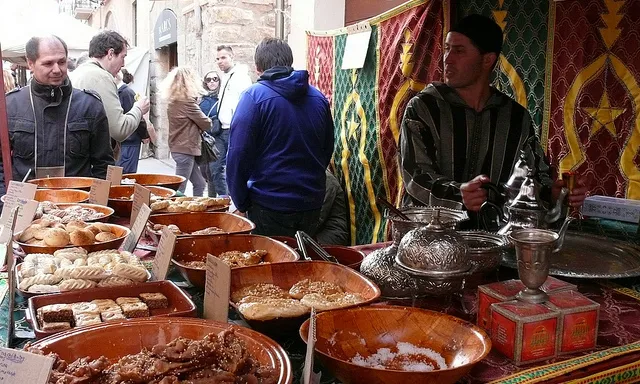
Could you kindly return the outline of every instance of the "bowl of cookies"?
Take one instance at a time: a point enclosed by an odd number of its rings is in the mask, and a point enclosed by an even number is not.
[[[491,340],[484,331],[475,325],[444,313],[408,307],[378,305],[319,313],[316,319],[316,333],[315,352],[323,366],[344,384],[366,383],[375,384],[432,383],[447,384],[456,383],[470,371],[474,365],[486,357],[491,349]],[[299,331],[303,341],[307,341],[310,323],[307,319]]]
[[[253,265],[279,263],[299,260],[299,255],[287,245],[264,236],[245,234],[235,234],[231,235],[220,235],[201,237],[194,236],[177,238],[172,258],[172,262],[186,280],[193,285],[204,289],[206,280],[206,260],[207,254],[214,255],[227,263],[234,269],[239,269]]]
[[[89,177],[53,177],[47,178],[33,179],[28,181],[29,183],[36,184],[39,189],[77,189],[87,191],[89,191],[93,183],[97,179]]]
[[[114,209],[116,215],[120,217],[130,217],[133,204],[134,186],[132,185],[114,185],[116,186],[111,186],[108,201],[108,206]],[[159,198],[167,198],[175,196],[175,191],[171,189],[162,187],[152,186],[147,187],[151,193],[151,203],[152,203]]]
[[[354,270],[343,265],[321,261],[294,262],[267,264],[233,270],[231,276],[231,304],[253,329],[277,337],[290,333],[292,328],[298,329],[309,314],[312,307],[318,312],[371,304],[380,297],[381,292],[375,283]]]
[[[105,206],[95,204],[83,203],[54,203],[49,201],[45,201],[40,203],[36,211],[35,219],[46,219],[60,222],[66,224],[72,221],[78,220],[86,222],[107,222],[114,212],[112,208]]]
[[[23,231],[14,235],[14,240],[26,254],[35,253],[52,254],[59,249],[76,247],[80,246],[90,252],[111,249],[117,249],[124,241],[130,232],[129,228],[120,225],[97,222],[91,223],[75,220],[65,224],[58,221],[46,219],[38,219]]]
[[[131,174],[123,174],[121,184],[130,185],[136,183],[145,186],[157,186],[169,188],[176,191],[186,179],[185,177],[177,175],[157,174],[148,174],[135,173]]]
[[[231,201],[229,197],[199,197],[181,196],[183,197],[167,198],[159,198],[151,202],[151,209],[153,214],[179,213],[183,213],[211,211],[215,211],[220,212],[228,210]]]
[[[134,319],[121,322],[110,322],[64,331],[40,340],[27,347],[28,352],[39,354],[55,353],[57,357],[50,375],[51,382],[71,382],[81,376],[86,383],[102,383],[113,382],[113,375],[124,377],[135,377],[137,383],[258,383],[291,384],[293,379],[291,363],[284,349],[273,340],[248,328],[204,319],[155,317],[146,319]]]
[[[123,286],[127,287],[147,281],[149,277],[149,273],[137,257],[129,252],[112,249],[90,252],[82,247],[59,249],[51,254],[41,253],[31,253],[26,255],[23,262],[16,265],[15,275],[19,293],[24,296],[82,290],[99,287],[104,288],[111,288]]]
[[[224,234],[248,234],[255,228],[255,224],[249,220],[241,216],[226,212],[195,212],[186,214],[180,213],[150,215],[147,227],[147,232],[151,235],[159,239],[161,232],[165,227],[169,227],[178,237],[193,236],[208,236]]]

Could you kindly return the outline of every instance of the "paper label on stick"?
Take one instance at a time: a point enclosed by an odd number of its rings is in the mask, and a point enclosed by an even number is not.
[[[165,280],[173,253],[177,236],[169,229],[166,226],[162,231],[161,237],[159,241],[154,261],[152,267],[152,280],[158,281]]]
[[[107,167],[106,180],[110,181],[112,186],[113,185],[120,185],[121,183],[123,172],[123,167],[110,165]]]
[[[230,266],[226,263],[213,255],[207,253],[206,268],[206,278],[204,302],[204,318],[207,319],[226,323],[228,319],[229,300],[230,296],[231,270]]]
[[[112,183],[108,180],[95,179],[93,182],[90,190],[89,203],[101,205],[105,206],[108,204],[108,200],[111,184]]]
[[[133,252],[142,234],[145,229],[147,222],[151,213],[151,210],[147,204],[143,204],[139,211],[135,221],[131,227],[131,231],[124,243],[122,249],[126,251]]]
[[[37,184],[19,182],[11,180],[9,184],[5,197],[3,208],[0,217],[0,224],[4,225],[6,223],[10,221],[9,218],[11,212],[14,207],[20,205],[19,201],[32,200],[34,199],[37,188]]]
[[[151,194],[150,190],[146,188],[141,185],[136,183],[134,186],[134,193],[132,209],[130,220],[130,223],[134,223],[143,204],[150,205],[150,198]]]
[[[47,384],[54,361],[52,357],[34,354],[20,350],[16,350],[7,348],[0,348],[0,383],[5,384],[22,384],[26,383],[33,384]]]
[[[316,374],[313,367],[314,361],[314,354],[316,338],[316,311],[314,307],[311,310],[309,328],[307,338],[307,347],[305,361],[303,371],[302,380],[302,384],[319,384],[321,377],[321,372]]]

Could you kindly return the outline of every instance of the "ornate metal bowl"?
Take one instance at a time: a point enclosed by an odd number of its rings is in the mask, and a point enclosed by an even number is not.
[[[467,255],[478,273],[485,273],[496,269],[505,253],[511,245],[508,239],[504,236],[498,234],[482,231],[459,231],[459,232],[467,246]]]
[[[460,223],[468,220],[468,215],[466,211],[434,206],[427,207],[405,207],[400,210],[411,219],[410,221],[404,220],[394,215],[390,215],[389,219],[392,223],[392,239],[397,246],[406,233],[413,229],[428,225],[432,221],[434,214],[437,210],[440,212],[440,223],[445,227],[452,229],[456,229]]]
[[[376,283],[381,290],[381,295],[386,298],[410,298],[419,294],[417,281],[412,276],[396,267],[395,263],[397,248],[396,244],[392,246],[377,250],[371,253],[365,257],[360,267],[360,272]]]

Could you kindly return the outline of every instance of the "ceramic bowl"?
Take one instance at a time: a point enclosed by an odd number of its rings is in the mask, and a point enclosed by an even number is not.
[[[96,243],[82,246],[88,252],[92,252],[110,249],[118,249],[122,244],[130,232],[129,228],[120,225],[112,224],[105,224],[111,227],[112,232],[118,237],[116,239],[105,242]],[[14,240],[22,249],[25,254],[36,253],[52,254],[57,250],[65,248],[70,248],[77,247],[71,244],[63,247],[58,247],[46,246],[22,243],[17,240],[22,232],[14,234]]]
[[[248,234],[255,228],[255,224],[249,220],[241,216],[226,212],[188,212],[186,213],[178,213],[154,214],[150,216],[149,221],[152,224],[160,224],[165,225],[174,224],[184,232],[190,233],[210,227],[217,227],[224,231],[225,234]],[[182,234],[177,237],[194,236],[206,236],[210,237],[216,235],[198,235]],[[157,236],[161,235],[161,231],[156,231],[148,228],[149,232]]]
[[[434,383],[443,384],[455,383],[469,372],[474,364],[485,358],[491,349],[491,340],[483,330],[472,324],[442,313],[414,308],[409,308],[386,306],[371,306],[319,313],[316,322],[316,340],[315,347],[316,355],[327,369],[344,384],[358,383],[377,384]],[[421,348],[429,348],[444,358],[447,368],[425,372],[407,371],[373,368],[355,364],[350,361],[358,354],[365,360],[382,348],[391,348],[395,353],[398,342],[405,342]],[[306,343],[308,333],[309,319],[300,327],[300,335]]]
[[[358,271],[362,262],[365,256],[364,253],[351,247],[334,245],[322,245],[322,248],[328,253],[336,258],[340,264],[345,265]],[[311,255],[310,255],[313,260],[323,260],[311,251]]]
[[[159,318],[129,320],[122,322],[109,322],[62,332],[35,342],[32,346],[42,349],[45,353],[54,352],[69,363],[85,356],[94,359],[104,355],[112,364],[122,357],[131,354],[138,354],[143,348],[150,349],[158,343],[167,343],[179,337],[194,339],[201,339],[211,333],[218,333],[229,328],[233,328],[234,332],[243,340],[249,352],[260,363],[271,367],[276,371],[278,384],[291,384],[293,379],[291,364],[287,355],[283,348],[271,339],[247,328],[219,322],[190,318]]]
[[[51,178],[34,179],[27,181],[30,183],[35,184],[41,189],[79,189],[89,191],[95,179],[96,178],[84,177],[53,177]]]
[[[132,196],[134,192],[134,185],[115,185],[110,188],[108,203],[108,206],[114,209],[116,215],[120,217],[130,217],[133,204]],[[153,186],[149,186],[145,188],[148,188],[152,194],[162,197],[172,197],[176,194],[174,190],[168,188]]]
[[[242,251],[265,250],[269,253],[264,257],[264,261],[271,263],[278,263],[298,260],[299,256],[293,249],[282,243],[274,240],[268,237],[255,235],[243,234],[236,234],[232,235],[217,235],[204,237],[194,236],[178,238],[175,245],[172,262],[186,280],[196,287],[204,288],[206,280],[206,270],[187,266],[185,263],[192,261],[205,261],[207,254],[218,255],[221,253],[229,251]],[[252,267],[240,267],[233,270],[242,269]]]
[[[50,201],[54,203],[83,203],[88,201],[89,197],[89,192],[83,190],[65,189],[37,189],[35,195],[35,200],[41,202],[46,201]]]
[[[157,174],[141,174],[135,173],[133,174],[123,174],[122,178],[135,179],[138,184],[145,186],[157,186],[169,188],[176,191],[180,186],[186,179],[185,177],[177,175]]]

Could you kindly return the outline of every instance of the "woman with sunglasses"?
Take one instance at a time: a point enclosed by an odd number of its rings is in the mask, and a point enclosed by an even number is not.
[[[211,71],[206,73],[203,80],[203,87],[208,93],[202,97],[199,105],[203,113],[209,117],[212,121],[212,126],[209,132],[212,136],[216,134],[215,129],[220,129],[219,121],[217,117],[218,113],[218,95],[221,84],[219,74],[215,71]],[[207,182],[208,196],[216,198],[217,194],[210,171],[211,163],[200,164],[200,168]]]

